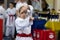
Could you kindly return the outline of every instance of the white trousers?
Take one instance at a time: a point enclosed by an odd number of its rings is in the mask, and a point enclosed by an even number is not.
[[[31,37],[22,37],[16,36],[16,39],[14,40],[33,40],[33,38]]]
[[[7,26],[6,29],[6,34],[4,35],[9,36],[10,34],[13,38],[14,37],[15,29],[15,27],[13,26],[11,27]]]

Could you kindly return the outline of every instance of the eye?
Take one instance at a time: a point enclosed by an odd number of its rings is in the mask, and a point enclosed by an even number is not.
[[[22,14],[25,13],[26,15],[27,11],[23,11]]]

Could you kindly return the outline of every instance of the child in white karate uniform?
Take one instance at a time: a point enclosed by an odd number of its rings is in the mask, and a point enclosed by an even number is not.
[[[17,17],[17,19],[15,21],[16,29],[17,33],[16,38],[15,40],[34,40],[32,39],[31,30],[31,25],[34,23],[32,21],[35,19],[33,17],[29,17],[27,14],[27,8],[26,10],[25,6],[22,6],[19,10],[19,17]]]
[[[13,38],[14,36],[15,31],[14,33],[15,30],[15,17],[16,9],[14,8],[14,4],[15,3],[11,2],[9,3],[9,7],[6,12],[6,19],[7,17],[6,26],[6,36],[10,36],[10,34]]]

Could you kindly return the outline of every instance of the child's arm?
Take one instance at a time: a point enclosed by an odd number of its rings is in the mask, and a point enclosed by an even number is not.
[[[34,17],[30,17],[29,22],[30,20],[30,25],[34,25],[33,24]]]
[[[30,21],[33,21],[34,19],[34,17],[30,17]]]

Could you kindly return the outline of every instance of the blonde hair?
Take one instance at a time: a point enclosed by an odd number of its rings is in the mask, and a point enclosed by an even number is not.
[[[21,6],[19,9],[19,14],[21,10],[24,6]]]

